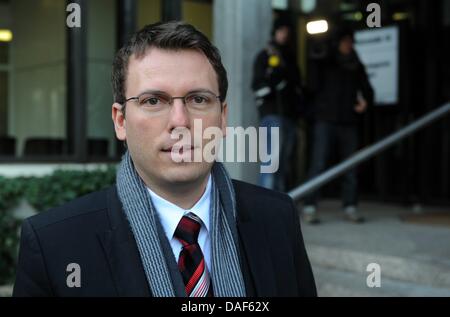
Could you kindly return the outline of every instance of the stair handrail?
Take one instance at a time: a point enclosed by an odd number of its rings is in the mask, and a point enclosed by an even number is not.
[[[288,192],[288,194],[296,201],[302,198],[309,193],[321,187],[342,174],[374,156],[403,139],[432,123],[432,122],[443,117],[450,112],[450,102],[448,102],[397,131],[379,141],[356,152],[345,160],[308,181]]]

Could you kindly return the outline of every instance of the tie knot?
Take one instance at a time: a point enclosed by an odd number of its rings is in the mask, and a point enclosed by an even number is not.
[[[175,238],[177,238],[184,246],[193,244],[197,243],[199,233],[201,226],[201,221],[194,213],[190,213],[183,216],[178,225],[174,234]]]

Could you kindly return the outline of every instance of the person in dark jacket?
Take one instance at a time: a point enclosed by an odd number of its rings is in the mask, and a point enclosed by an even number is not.
[[[312,139],[312,151],[310,167],[308,175],[310,179],[318,175],[325,169],[327,160],[332,149],[336,145],[340,153],[341,159],[345,159],[357,150],[358,144],[358,122],[373,98],[373,91],[369,82],[365,69],[353,47],[353,33],[348,30],[342,30],[337,37],[337,46],[328,56],[317,62],[312,70],[312,89],[315,93],[314,103],[315,121]],[[342,190],[343,208],[348,219],[355,222],[363,222],[363,218],[357,211],[357,182],[356,173],[354,169],[344,175],[342,183]],[[316,211],[318,192],[316,191],[306,197],[303,211],[306,221],[310,223],[319,223]]]
[[[287,21],[280,18],[274,22],[271,40],[265,48],[257,54],[254,64],[252,85],[260,118],[260,126],[268,129],[267,149],[271,150],[271,128],[278,127],[280,135],[279,152],[279,168],[276,173],[260,173],[260,185],[270,189],[282,191],[286,190],[287,174],[296,141],[296,132],[295,121],[299,115],[302,92],[301,87],[301,78],[295,55],[290,44],[290,38],[293,26]]]
[[[111,112],[117,139],[126,142],[127,149],[119,166],[114,186],[88,195],[23,221],[14,296],[110,297],[115,296],[192,297],[224,297],[317,296],[314,277],[304,244],[297,210],[293,201],[288,195],[231,179],[221,162],[207,160],[200,152],[209,139],[201,136],[193,146],[185,138],[181,146],[176,131],[195,132],[196,121],[202,120],[201,134],[210,127],[226,130],[227,115],[227,74],[218,51],[206,36],[189,24],[174,21],[149,25],[138,31],[116,54],[113,64],[112,78],[114,101]],[[192,156],[200,153],[201,161],[193,161]]]

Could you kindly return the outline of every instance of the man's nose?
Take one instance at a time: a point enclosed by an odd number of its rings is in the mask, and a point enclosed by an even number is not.
[[[169,122],[169,126],[170,130],[171,130],[177,127],[189,127],[190,117],[189,118],[189,113],[182,99],[174,99],[170,110],[169,117],[170,115]]]

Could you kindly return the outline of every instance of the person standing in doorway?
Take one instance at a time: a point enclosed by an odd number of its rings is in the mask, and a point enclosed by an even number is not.
[[[267,150],[271,150],[271,128],[275,127],[279,128],[280,141],[279,146],[279,153],[276,157],[279,161],[279,169],[274,173],[261,173],[259,183],[263,187],[280,191],[285,191],[287,187],[288,172],[296,142],[296,130],[295,121],[299,114],[302,93],[301,88],[301,78],[295,55],[291,47],[292,25],[281,17],[274,22],[271,40],[265,48],[257,54],[254,64],[252,85],[260,117],[260,126],[268,129],[267,140]]]
[[[349,30],[341,30],[338,34],[336,44],[328,55],[316,63],[312,70],[312,88],[315,93],[314,105],[315,109],[315,121],[312,136],[312,150],[308,178],[312,179],[324,171],[331,150],[336,146],[342,160],[348,157],[356,151],[358,146],[358,122],[361,116],[367,109],[373,98],[373,90],[369,82],[365,69],[353,47],[353,33]],[[344,175],[342,181],[342,198],[345,215],[348,220],[359,223],[365,221],[357,209],[357,178],[355,168]],[[313,224],[321,222],[317,216],[317,210],[318,190],[306,197],[304,203],[303,214],[307,222]]]

